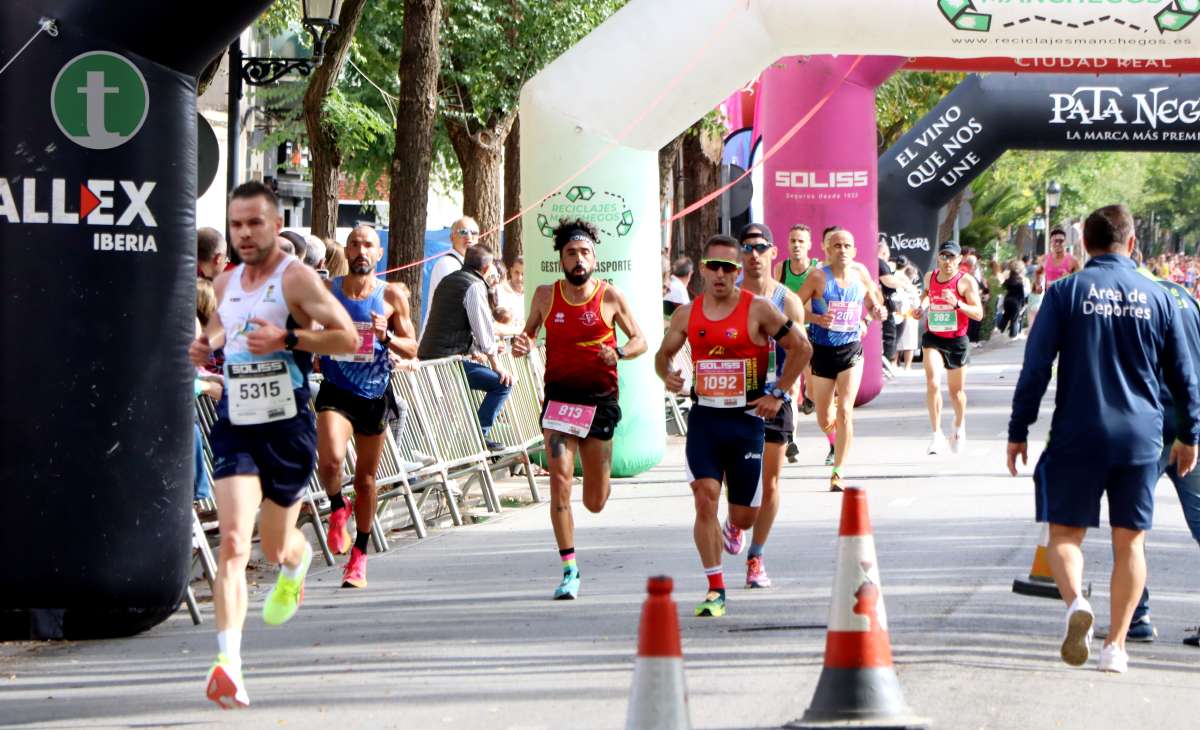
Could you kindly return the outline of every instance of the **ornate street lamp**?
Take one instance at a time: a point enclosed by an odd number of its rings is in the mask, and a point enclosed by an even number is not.
[[[1050,222],[1053,209],[1058,207],[1062,190],[1060,185],[1056,180],[1051,180],[1047,186],[1045,194],[1046,208],[1046,223],[1044,235],[1045,253],[1049,254],[1049,237],[1051,228]]]
[[[303,76],[310,74],[322,61],[325,43],[338,26],[342,0],[301,0],[302,12],[302,23],[313,40],[313,52],[309,58],[293,59],[270,57],[248,57],[241,54],[240,39],[235,39],[229,47],[229,78],[227,102],[228,115],[226,148],[227,164],[227,194],[238,185],[238,167],[241,126],[240,100],[242,96],[242,85],[261,86],[277,81],[293,70]]]
[[[293,59],[273,57],[251,57],[239,55],[240,82],[250,85],[263,85],[273,83],[292,71],[296,71],[302,76],[306,76],[321,63],[325,44],[329,36],[338,26],[338,21],[342,0],[301,0],[303,14],[302,23],[312,39],[313,47],[311,58]]]

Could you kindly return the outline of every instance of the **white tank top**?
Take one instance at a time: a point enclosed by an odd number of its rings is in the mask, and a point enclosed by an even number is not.
[[[245,334],[257,326],[249,323],[251,319],[261,319],[277,327],[286,328],[289,315],[288,307],[284,295],[282,278],[287,267],[299,261],[291,256],[285,256],[270,277],[255,290],[248,292],[243,289],[241,280],[246,266],[240,263],[231,274],[218,309],[218,313],[226,334],[224,349],[226,362],[239,363],[281,359],[287,364],[293,389],[306,387],[303,377],[290,352],[282,350],[265,355],[253,355],[247,348]]]

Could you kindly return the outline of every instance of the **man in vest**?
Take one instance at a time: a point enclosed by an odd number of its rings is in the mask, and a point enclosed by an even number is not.
[[[418,347],[418,359],[429,360],[477,353],[487,360],[487,366],[468,358],[463,364],[471,388],[485,393],[477,415],[489,449],[502,450],[504,445],[490,440],[488,436],[498,414],[511,391],[512,377],[501,368],[496,357],[498,350],[485,275],[493,265],[493,251],[484,243],[465,248],[463,268],[442,279],[429,304],[427,323]]]
[[[426,297],[427,303],[422,321],[422,333],[427,325],[432,301],[440,282],[447,276],[461,269],[466,249],[471,245],[479,242],[480,228],[477,222],[471,217],[462,217],[451,226],[451,249],[438,259],[431,269]]]

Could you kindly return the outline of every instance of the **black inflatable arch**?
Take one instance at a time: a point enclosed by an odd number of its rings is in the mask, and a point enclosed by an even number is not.
[[[1195,152],[1200,149],[1200,77],[1160,75],[970,75],[879,159],[879,241],[888,243],[893,254],[904,254],[925,272],[930,268],[937,237],[939,209],[1009,149],[1060,149]]]
[[[216,0],[172,3],[159,0],[8,0],[0,5],[0,63],[29,45],[0,77],[0,288],[2,294],[0,380],[0,503],[4,504],[0,550],[0,639],[39,636],[81,637],[127,635],[152,626],[177,609],[190,569],[190,514],[192,494],[192,371],[185,354],[193,329],[195,292],[196,74],[269,4],[268,0]],[[35,35],[43,18],[54,20],[54,32]]]

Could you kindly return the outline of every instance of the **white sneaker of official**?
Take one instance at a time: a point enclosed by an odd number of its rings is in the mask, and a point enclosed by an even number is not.
[[[1081,666],[1086,663],[1090,655],[1090,644],[1093,636],[1094,616],[1090,603],[1084,597],[1077,597],[1066,613],[1064,636],[1060,651],[1060,655],[1065,663],[1072,666]]]
[[[1125,673],[1128,668],[1128,656],[1127,652],[1113,644],[1107,644],[1102,647],[1099,660],[1099,670],[1104,672],[1121,673]]]
[[[927,455],[933,455],[945,453],[948,448],[947,440],[942,431],[938,430],[933,433],[927,448]]]

